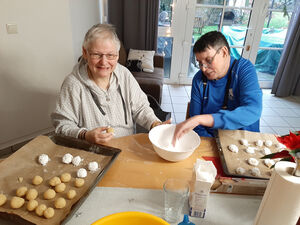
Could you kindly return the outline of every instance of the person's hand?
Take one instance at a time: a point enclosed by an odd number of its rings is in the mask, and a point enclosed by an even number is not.
[[[183,136],[183,135],[187,133],[198,125],[198,122],[196,118],[194,117],[192,117],[188,119],[176,125],[176,126],[172,141],[172,145],[175,146],[177,140]]]
[[[113,132],[107,132],[107,131],[109,127],[100,127],[86,132],[85,137],[85,138],[88,142],[98,144],[105,143],[112,139],[114,136]]]
[[[153,122],[151,126],[151,129],[157,126],[164,124],[171,124],[172,118],[170,118],[170,119],[163,122],[157,121]]]

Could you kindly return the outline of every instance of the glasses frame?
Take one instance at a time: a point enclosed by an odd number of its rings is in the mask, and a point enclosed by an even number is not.
[[[93,53],[88,52],[89,56],[90,54],[91,59],[96,60],[100,60],[104,57],[102,56],[105,56],[106,60],[114,60],[119,56],[116,54],[109,54],[111,53],[107,54]]]
[[[212,58],[208,61],[206,62],[208,63],[203,63],[203,64],[198,62],[199,69],[200,68],[207,68],[211,67],[211,65],[213,62],[216,56],[223,47],[224,46],[220,47],[216,50],[216,52]]]

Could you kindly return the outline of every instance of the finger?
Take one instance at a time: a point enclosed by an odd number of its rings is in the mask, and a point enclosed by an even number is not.
[[[162,124],[171,124],[172,120],[172,118],[170,118],[170,119],[163,122]]]

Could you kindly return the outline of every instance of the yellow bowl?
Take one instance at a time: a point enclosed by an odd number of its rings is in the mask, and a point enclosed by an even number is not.
[[[113,214],[102,218],[93,223],[92,225],[171,225],[168,223],[164,220],[156,216],[147,213],[141,212],[135,212],[131,211],[133,212],[122,212]]]

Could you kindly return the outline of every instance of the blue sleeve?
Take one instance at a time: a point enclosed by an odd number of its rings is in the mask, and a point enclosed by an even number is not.
[[[238,105],[235,109],[231,110],[221,110],[216,113],[212,114],[214,121],[213,129],[239,129],[250,125],[258,121],[260,118],[262,110],[262,92],[259,85],[255,68],[249,60],[241,59],[238,64],[236,69],[232,76],[235,76],[233,80],[233,90]]]

